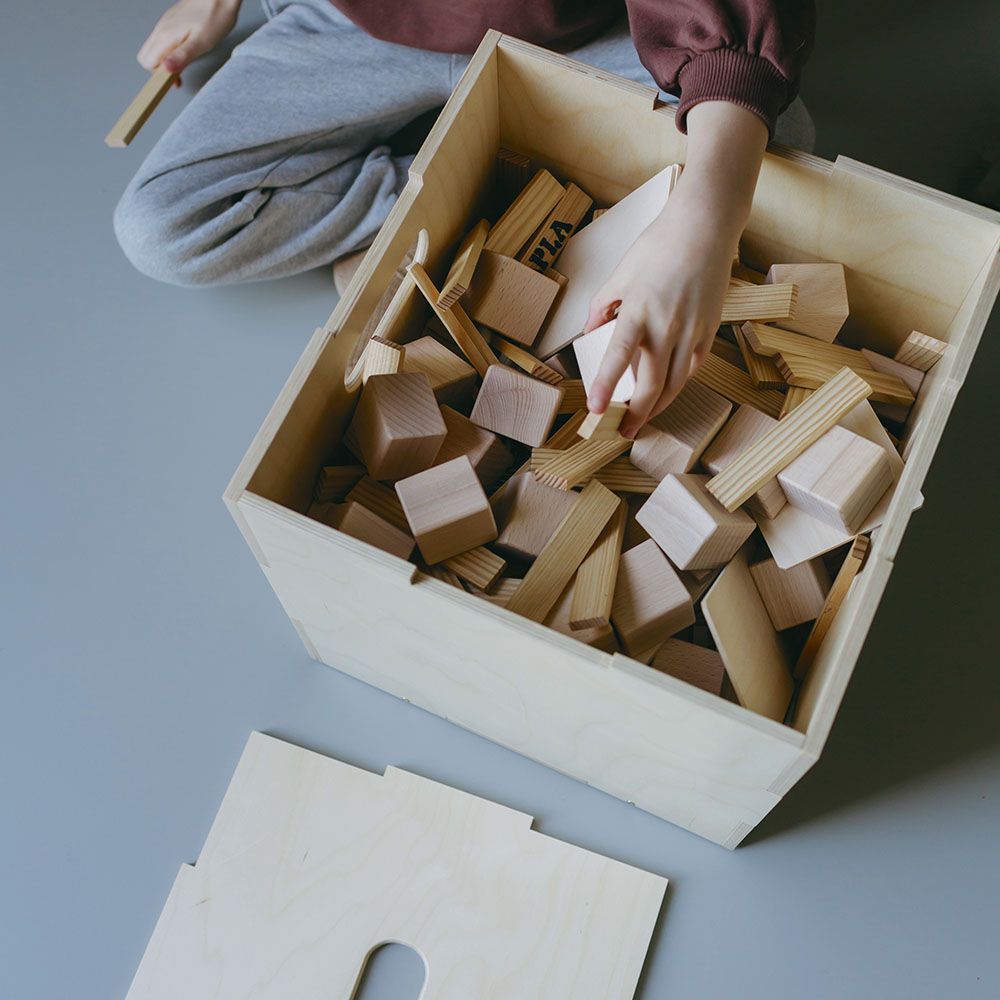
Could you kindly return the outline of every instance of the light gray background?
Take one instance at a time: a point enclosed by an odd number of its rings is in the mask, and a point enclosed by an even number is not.
[[[374,770],[393,763],[532,813],[543,832],[669,876],[672,883],[644,976],[642,998],[997,997],[1000,980],[998,827],[997,499],[997,323],[985,339],[928,480],[926,507],[915,518],[824,758],[739,851],[731,854],[309,660],[218,497],[314,327],[324,321],[335,299],[328,272],[229,290],[191,291],[156,285],[132,272],[115,247],[109,216],[126,179],[208,67],[189,73],[185,94],[171,94],[129,151],[106,150],[101,137],[143,80],[132,55],[159,11],[152,3],[8,4],[2,23],[2,355],[0,359],[0,636],[2,739],[0,754],[0,996],[5,1000],[105,1000],[123,996],[180,862],[194,860],[250,730],[257,728]],[[996,5],[973,1],[925,15],[910,2],[825,4],[820,45],[804,91],[819,125],[820,153],[846,154],[955,192],[972,181],[988,133],[996,139]],[[387,976],[368,999],[400,997]]]

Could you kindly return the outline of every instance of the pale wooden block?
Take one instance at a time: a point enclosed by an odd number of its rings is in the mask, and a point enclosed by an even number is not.
[[[543,622],[545,626],[594,648],[610,653],[618,652],[618,641],[610,624],[599,624],[585,628],[573,628],[571,621],[571,609],[578,584],[575,578],[566,587],[550,613]]]
[[[776,419],[744,403],[737,410],[701,456],[701,463],[705,469],[714,474],[720,473],[745,450],[777,423]],[[761,487],[746,503],[747,510],[754,515],[769,518],[775,517],[785,505],[786,498],[776,478]]]
[[[547,218],[565,192],[564,186],[543,168],[537,171],[489,232],[485,246],[486,250],[514,258],[524,245]]]
[[[698,382],[692,380],[687,383],[668,407],[646,424],[637,435],[630,455],[631,463],[657,480],[670,473],[683,473],[692,469],[717,433],[721,430],[732,410],[730,401]]]
[[[801,680],[807,674],[840,607],[846,597],[855,578],[863,567],[870,544],[868,536],[860,535],[855,538],[838,572],[833,584],[829,589],[824,603],[795,665],[794,674],[796,680]]]
[[[595,478],[612,491],[618,493],[650,495],[660,482],[634,467],[627,456],[619,456],[596,471],[590,478]],[[531,471],[535,472],[544,467],[559,454],[559,449],[542,447],[533,449],[529,462]],[[587,480],[575,485],[584,485]]]
[[[777,366],[790,386],[819,389],[845,367],[838,361],[831,361],[810,357],[781,353],[776,356]],[[899,377],[870,369],[852,366],[854,372],[868,383],[871,389],[870,397],[873,402],[881,402],[904,406],[912,405],[915,396]]]
[[[692,377],[693,381],[703,385],[736,404],[749,404],[775,418],[779,416],[785,400],[783,394],[775,390],[763,390],[756,387],[748,373],[715,354],[710,352]]]
[[[522,370],[531,376],[553,385],[559,385],[563,380],[564,376],[548,365],[534,357],[530,352],[498,335],[493,338],[492,345],[499,356],[505,357]]]
[[[158,66],[152,70],[148,79],[104,139],[107,146],[120,148],[128,145],[155,110],[162,99],[178,79],[178,75]]]
[[[587,393],[591,390],[596,379],[616,326],[616,319],[611,321],[574,340],[572,346],[580,373],[580,377]],[[637,365],[633,362],[619,380],[610,398],[615,402],[628,402],[634,393],[636,386]]]
[[[410,529],[406,517],[394,488],[379,482],[366,475],[360,479],[347,495],[346,500],[357,502],[387,521],[399,530],[409,534]]]
[[[559,414],[574,413],[587,406],[587,390],[582,380],[565,378],[558,384],[563,391],[563,396],[558,409]]]
[[[650,666],[673,677],[713,694],[720,695],[725,677],[725,669],[721,656],[717,651],[675,638],[670,638],[660,646],[650,662]]]
[[[365,474],[364,467],[359,465],[344,465],[340,466],[327,466],[322,469],[318,478],[314,492],[314,501],[318,503],[335,502],[341,502],[346,498],[347,494]]]
[[[485,250],[482,254],[471,285],[462,300],[463,307],[475,321],[521,344],[529,346],[534,342],[559,289],[557,282],[512,258]]]
[[[668,883],[666,879],[539,833],[530,815],[393,767],[374,773],[256,732],[250,738],[195,865],[182,864],[126,1000],[213,1000],[354,998],[368,957],[387,941],[406,942],[426,964],[426,987],[395,994],[438,998],[545,998],[549,1000],[631,1000]],[[374,995],[373,978],[368,976],[364,995]]]
[[[450,307],[445,309],[438,305],[439,292],[422,266],[415,262],[410,265],[408,270],[414,283],[450,336],[480,376],[484,376],[488,366],[499,363],[487,342],[457,301]]]
[[[531,560],[536,558],[577,500],[578,494],[571,491],[564,491],[540,484],[530,472],[521,472],[512,477],[502,495],[494,504],[494,513],[499,530],[494,547],[512,558]]]
[[[531,446],[541,445],[550,431],[563,395],[562,386],[553,386],[511,369],[498,365],[491,365],[487,370],[471,414],[471,420],[479,426]]]
[[[793,411],[803,402],[811,396],[814,390],[797,386],[789,386],[785,396],[784,403],[779,414],[779,419],[783,418]]]
[[[434,564],[472,549],[496,538],[497,530],[492,511],[482,486],[468,457],[461,456],[396,482],[396,491],[419,549],[426,562]]]
[[[568,278],[568,284],[552,311],[536,345],[536,353],[546,360],[568,346],[584,329],[589,313],[590,301],[641,233],[661,212],[681,170],[680,165],[672,165],[657,174],[577,233],[568,242],[559,260],[559,270]]]
[[[434,464],[441,465],[463,455],[469,459],[476,474],[485,489],[491,492],[501,482],[514,460],[510,451],[497,435],[476,425],[466,417],[450,407],[442,406],[441,411],[447,432]]]
[[[782,631],[816,619],[819,615],[830,587],[831,582],[823,560],[819,558],[807,561],[789,569],[782,569],[770,558],[751,565],[749,569],[762,601],[776,630]]]
[[[619,499],[599,483],[591,482],[585,487],[564,519],[552,535],[507,605],[508,610],[540,622],[545,619],[617,508]]]
[[[737,554],[722,571],[702,601],[701,608],[726,669],[727,676],[741,705],[749,710],[779,722],[783,720],[791,700],[793,689],[792,676],[787,654],[778,634],[774,628],[750,574],[747,561],[747,551],[743,550]]]
[[[737,552],[755,529],[755,522],[742,510],[727,511],[706,489],[709,476],[691,474],[681,475],[670,474],[662,481],[637,514],[637,520],[678,568],[684,570],[703,570],[723,565]]]
[[[733,280],[727,290],[724,300],[720,322],[724,324],[743,323],[749,320],[760,322],[786,321],[796,314],[796,285],[789,283],[766,285],[740,284]]]
[[[351,440],[357,442],[358,452],[373,479],[397,480],[426,469],[433,463],[446,435],[446,427],[426,376],[420,372],[373,376],[364,387],[349,430]]]
[[[798,290],[794,318],[780,319],[778,324],[787,329],[827,342],[833,341],[841,329],[849,314],[849,307],[844,266],[837,263],[772,264],[764,281],[769,284],[794,283]]]
[[[870,366],[877,371],[899,378],[916,397],[922,385],[925,373],[919,369],[910,366],[867,349],[862,349],[861,353]],[[882,418],[901,424],[905,422],[913,405],[897,405],[886,403],[877,403],[873,406]]]
[[[619,427],[628,410],[627,403],[611,402],[603,414],[589,413],[582,423],[578,433],[581,438],[594,441],[600,440],[617,439]]]
[[[850,542],[853,536],[818,519],[788,503],[774,520],[759,519],[758,523],[768,547],[777,564],[783,569],[833,550]],[[873,442],[883,449],[890,464],[894,482],[866,519],[861,528],[861,532],[870,532],[884,522],[905,464],[867,400],[854,408],[839,421],[839,425]],[[922,504],[922,496],[918,493],[913,502],[913,510]]]
[[[504,559],[482,546],[474,548],[444,560],[442,565],[461,579],[481,589],[486,589],[492,586],[508,566]]]
[[[849,369],[842,369],[838,374],[746,450],[722,472],[713,477],[707,485],[710,492],[729,510],[734,510],[752,496],[871,393],[870,385]]]
[[[402,372],[422,372],[427,376],[433,393],[439,403],[465,410],[472,402],[477,382],[477,371],[461,357],[431,336],[424,336],[405,345]]]
[[[741,331],[752,349],[762,355],[772,357],[779,354],[792,355],[833,363],[859,371],[871,370],[860,350],[837,343],[827,343],[805,335],[773,326],[752,322],[741,325]]]
[[[463,296],[469,289],[489,231],[489,224],[484,218],[467,233],[460,244],[440,292],[437,303],[442,308],[448,309]]]
[[[569,490],[576,486],[589,481],[596,473],[631,447],[633,442],[620,436],[595,440],[581,440],[536,469],[534,473],[539,482],[564,490]]]
[[[365,361],[362,377],[362,381],[365,385],[372,376],[396,374],[402,370],[405,351],[404,347],[379,337],[372,336],[365,348]]]
[[[568,183],[561,198],[519,257],[520,261],[542,273],[546,273],[549,267],[557,261],[569,238],[579,227],[593,203],[591,198],[573,183]]]
[[[750,347],[745,334],[740,326],[732,325],[732,330],[745,367],[756,387],[760,389],[783,389],[786,384],[782,375],[773,358],[759,354]]]
[[[343,503],[331,503],[314,505],[310,510],[310,516],[350,536],[403,559],[409,559],[415,546],[413,538],[358,502],[349,500]]]
[[[649,540],[629,550],[621,556],[612,609],[612,621],[624,649],[631,654],[643,653],[694,622],[694,610],[689,594],[670,562],[654,541]]]
[[[893,481],[892,472],[884,450],[874,443],[841,427],[834,426],[778,474],[778,481],[789,503],[844,532],[853,532],[860,526]]]
[[[912,331],[896,353],[894,360],[924,372],[929,371],[945,353],[948,345],[944,342],[916,331]]]
[[[609,626],[612,604],[622,549],[627,511],[625,503],[621,502],[577,572],[569,618],[570,627],[575,631]]]

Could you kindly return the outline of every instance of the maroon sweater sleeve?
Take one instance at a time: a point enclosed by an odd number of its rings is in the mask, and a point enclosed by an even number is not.
[[[687,112],[696,104],[708,100],[726,100],[754,112],[762,119],[773,137],[777,116],[796,96],[801,71],[812,47],[815,24],[814,0],[627,0],[631,34],[642,62],[662,89],[680,96],[676,125],[685,133]]]

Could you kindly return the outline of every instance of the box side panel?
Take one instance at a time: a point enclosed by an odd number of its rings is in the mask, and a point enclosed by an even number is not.
[[[258,498],[247,496],[239,503],[267,559],[266,574],[289,616],[297,621],[322,661],[547,765],[586,782],[716,842],[734,846],[781,798],[767,787],[795,766],[802,754],[801,736],[624,658],[612,658],[422,575],[410,584],[413,567]]]

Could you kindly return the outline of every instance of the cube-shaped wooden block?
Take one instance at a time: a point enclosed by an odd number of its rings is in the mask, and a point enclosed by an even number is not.
[[[495,545],[496,550],[510,558],[532,560],[537,557],[546,543],[577,500],[578,494],[572,491],[565,491],[539,483],[531,472],[527,471],[512,476],[496,505],[494,511],[499,530]]]
[[[750,405],[741,404],[701,456],[701,463],[709,472],[716,474],[720,472],[761,436],[778,422],[774,418]],[[786,498],[778,482],[775,478],[759,490],[745,505],[748,511],[755,515],[773,519],[786,504]]]
[[[822,609],[831,585],[830,577],[823,560],[819,558],[805,561],[788,569],[782,569],[770,558],[749,566],[749,570],[761,599],[776,630],[781,631],[816,619]]]
[[[649,540],[621,554],[612,608],[612,622],[624,649],[631,655],[644,654],[695,621],[693,605],[687,589],[666,557],[654,541]]]
[[[510,451],[497,435],[474,424],[465,416],[448,406],[442,406],[441,411],[447,430],[447,435],[434,464],[440,465],[462,455],[468,457],[484,489],[491,491],[501,482],[504,474],[514,461]]]
[[[346,435],[365,464],[371,477],[378,480],[394,480],[408,477],[431,466],[446,436],[446,427],[426,375],[421,372],[373,376],[364,387],[353,419]]]
[[[460,302],[472,319],[518,343],[529,346],[533,343],[559,290],[558,282],[511,257],[484,250],[478,262],[471,286]]]
[[[844,266],[838,263],[772,264],[765,280],[768,284],[793,283],[798,287],[794,319],[781,319],[776,325],[826,342],[832,342],[835,338],[849,315],[849,307]]]
[[[310,516],[350,536],[404,559],[408,559],[413,551],[415,539],[360,503],[349,500],[343,503],[319,503],[310,508]]]
[[[670,474],[662,481],[637,514],[637,520],[678,568],[684,570],[701,570],[720,566],[729,561],[755,529],[755,522],[743,510],[727,511],[704,487],[710,477],[703,475],[678,475]]]
[[[427,376],[433,393],[439,403],[467,412],[473,401],[477,379],[477,372],[467,361],[432,336],[425,335],[410,343],[406,344],[402,367],[402,372],[422,372]]]
[[[660,646],[650,663],[653,668],[714,694],[720,695],[725,677],[725,668],[720,654],[715,650],[699,646],[681,639],[671,638]]]
[[[667,408],[642,428],[636,437],[630,456],[631,463],[656,479],[661,480],[669,473],[684,473],[692,469],[731,413],[732,404],[722,396],[694,380],[690,380]]]
[[[423,558],[429,564],[434,564],[493,540],[497,533],[493,514],[484,491],[467,456],[462,456],[397,482],[396,491]]]
[[[548,435],[562,399],[563,390],[515,370],[498,365],[490,365],[487,371],[469,419],[479,426],[533,447],[541,446]]]
[[[789,503],[816,518],[848,533],[858,530],[868,515],[894,480],[885,450],[878,444],[836,425],[778,474],[778,480]]]

